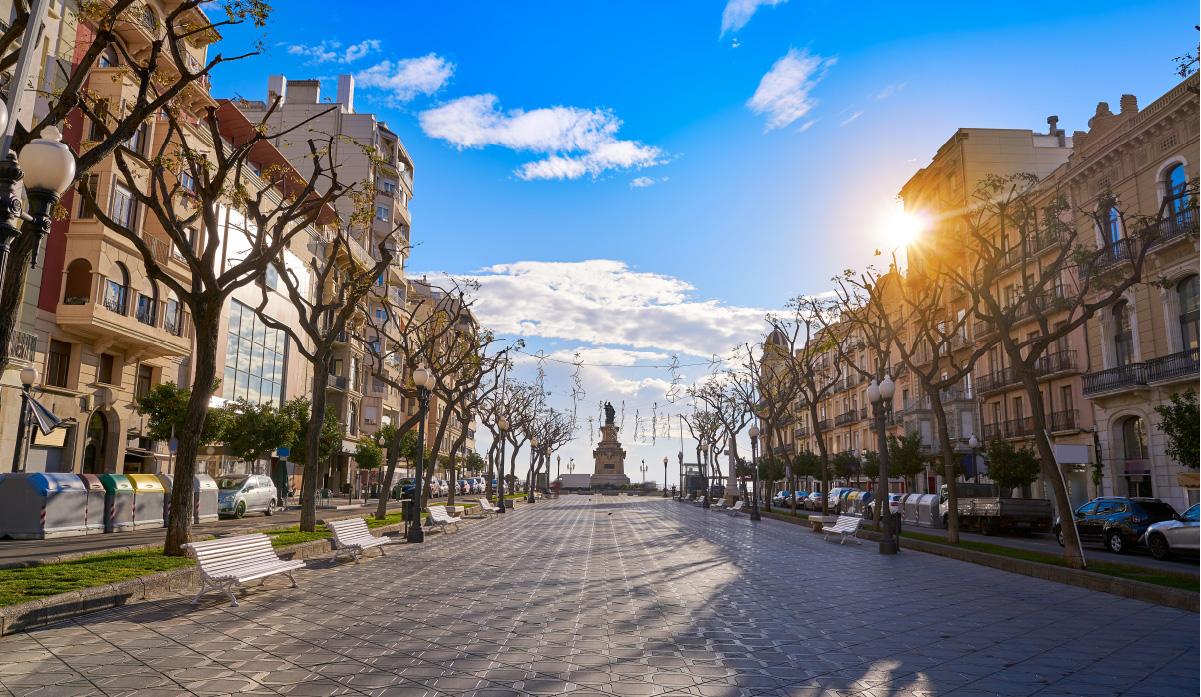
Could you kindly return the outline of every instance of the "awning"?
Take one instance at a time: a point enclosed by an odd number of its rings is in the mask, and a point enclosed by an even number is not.
[[[1197,488],[1201,487],[1201,473],[1177,473],[1178,485],[1187,488]]]
[[[134,448],[126,447],[126,455],[129,456],[148,458],[152,458],[156,456],[156,453],[152,451],[139,448]]]

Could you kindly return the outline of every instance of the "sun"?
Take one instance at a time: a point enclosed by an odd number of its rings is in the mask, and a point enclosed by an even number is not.
[[[910,213],[900,210],[896,210],[890,215],[885,224],[886,237],[898,245],[908,245],[915,241],[920,235],[930,227],[930,221],[928,216],[922,213]]]

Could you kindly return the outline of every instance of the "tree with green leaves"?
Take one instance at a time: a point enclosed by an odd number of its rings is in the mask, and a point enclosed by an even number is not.
[[[821,473],[821,460],[818,454],[808,450],[802,450],[794,455],[792,462],[793,475],[799,478],[808,478],[813,479],[819,477]]]
[[[190,388],[180,387],[171,381],[153,386],[148,393],[137,399],[137,414],[148,417],[146,436],[154,440],[166,440],[179,435],[182,431],[192,392]],[[222,441],[225,437],[228,413],[220,409],[209,409],[204,422],[197,445],[201,446]],[[213,389],[219,388],[219,382]]]
[[[1199,421],[1198,392],[1191,387],[1183,393],[1175,393],[1170,396],[1171,404],[1158,405],[1154,409],[1162,419],[1158,427],[1168,438],[1166,452],[1176,462],[1190,469],[1197,470],[1199,466]]]
[[[482,456],[475,452],[472,452],[467,455],[462,464],[465,470],[472,473],[477,473],[483,470],[486,464]]]
[[[879,477],[880,469],[879,454],[871,449],[863,452],[863,460],[861,464],[861,473],[870,480],[875,480]]]
[[[1013,489],[1028,486],[1038,479],[1041,471],[1041,464],[1035,450],[1027,446],[1016,446],[1007,440],[995,439],[987,445],[988,460],[985,469],[986,476],[1003,489]]]
[[[243,399],[228,402],[223,409],[227,426],[223,440],[231,454],[249,463],[253,463],[268,456],[279,447],[289,445],[295,435],[296,425],[289,415],[269,404],[256,404]]]
[[[357,468],[361,470],[371,471],[380,468],[383,463],[383,449],[370,437],[364,437],[359,439],[358,443],[356,447],[355,457]]]
[[[284,404],[281,410],[291,423],[292,435],[288,446],[291,452],[290,459],[297,462],[307,462],[308,442],[307,434],[310,422],[310,403],[307,398],[299,397]],[[322,462],[327,461],[341,450],[341,443],[344,432],[335,407],[331,404],[326,404],[325,417],[322,430],[320,434],[317,461]]]
[[[845,485],[858,469],[859,461],[852,451],[843,451],[836,454],[831,461],[832,468],[835,478],[844,480]]]
[[[923,453],[923,447],[921,435],[916,431],[899,438],[891,433],[888,437],[889,474],[904,478],[908,485],[912,488],[914,478],[925,471],[927,458]]]

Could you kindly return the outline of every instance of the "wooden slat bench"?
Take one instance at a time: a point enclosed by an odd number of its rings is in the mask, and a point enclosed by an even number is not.
[[[854,540],[857,544],[861,543],[856,534],[863,519],[858,517],[839,515],[834,525],[828,528],[824,528],[825,536],[823,539],[828,539],[830,534],[837,534],[841,536],[839,543],[843,544],[848,537]]]
[[[440,526],[443,532],[448,532],[447,525],[455,525],[456,532],[458,529],[458,524],[463,520],[459,517],[451,516],[446,510],[444,506],[429,506],[430,520],[433,524]]]
[[[711,505],[710,510],[726,510],[726,499],[720,499]]]
[[[742,512],[744,505],[744,501],[738,500],[728,511],[728,515],[737,515]]]
[[[332,531],[335,552],[330,561],[331,566],[342,553],[349,553],[356,563],[361,563],[358,555],[372,548],[379,547],[382,555],[386,555],[382,547],[392,542],[391,538],[373,536],[369,531],[365,521],[362,517],[342,520],[325,522],[326,527]]]
[[[191,543],[182,546],[196,558],[201,581],[201,587],[191,604],[197,604],[201,595],[210,590],[224,591],[231,601],[231,607],[239,606],[232,589],[248,581],[259,579],[261,584],[270,576],[277,574],[286,574],[292,582],[292,588],[298,587],[291,571],[306,566],[302,560],[281,560],[273,548],[269,537],[260,533],[256,533]]]
[[[495,517],[500,515],[500,509],[494,506],[485,498],[482,497],[478,499],[481,511],[481,517],[486,517],[490,515]]]

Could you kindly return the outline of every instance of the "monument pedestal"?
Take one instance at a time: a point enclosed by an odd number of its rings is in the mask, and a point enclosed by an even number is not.
[[[630,479],[624,472],[624,460],[626,453],[617,438],[618,427],[610,420],[601,427],[602,439],[594,451],[595,463],[595,469],[591,479],[591,489],[597,489],[630,487]]]

